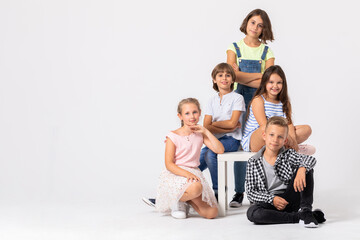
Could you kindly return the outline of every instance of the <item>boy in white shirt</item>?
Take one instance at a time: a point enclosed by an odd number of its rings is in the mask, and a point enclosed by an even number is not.
[[[205,115],[203,124],[210,132],[214,134],[223,145],[226,152],[231,152],[238,151],[240,145],[240,141],[242,137],[240,118],[241,114],[245,111],[245,104],[243,96],[233,91],[235,79],[236,77],[233,69],[228,63],[221,63],[216,66],[212,72],[213,89],[218,92],[209,101],[205,110]],[[217,162],[217,154],[212,151],[208,148],[204,147],[201,152],[199,169],[202,171],[207,168],[209,168],[212,180],[213,189],[217,197],[218,185],[218,177],[217,173],[218,169]],[[242,190],[239,194],[243,196],[246,170],[246,162],[243,162],[242,169],[243,169],[241,178],[243,180],[237,188]],[[239,204],[241,205],[242,198]]]

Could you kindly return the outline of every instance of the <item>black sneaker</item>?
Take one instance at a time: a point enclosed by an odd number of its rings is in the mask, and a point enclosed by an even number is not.
[[[319,224],[324,223],[326,220],[324,216],[324,212],[323,214],[322,210],[318,209],[316,209],[312,212],[313,214],[313,215]]]
[[[303,210],[302,210],[299,212],[300,222],[302,224],[307,228],[317,228],[318,226],[318,222],[314,216],[311,210],[307,209]]]
[[[244,195],[243,193],[235,193],[235,195],[234,195],[232,200],[229,204],[229,206],[233,208],[237,208],[242,206],[242,203]]]
[[[155,207],[156,199],[143,197],[142,200],[148,205],[152,207]]]

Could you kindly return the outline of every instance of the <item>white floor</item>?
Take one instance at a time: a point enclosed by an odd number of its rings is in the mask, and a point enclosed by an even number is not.
[[[320,207],[325,211],[327,222],[316,229],[307,229],[298,224],[274,225],[254,225],[247,220],[246,213],[249,202],[245,202],[244,206],[238,209],[229,209],[227,217],[211,220],[207,220],[194,215],[184,220],[176,220],[169,216],[163,216],[150,207],[146,205],[136,196],[118,205],[91,204],[73,205],[50,204],[36,205],[1,205],[0,210],[0,240],[20,239],[29,240],[33,239],[60,240],[84,239],[88,240],[97,239],[200,239],[311,239],[360,239],[360,210],[359,203],[351,207],[352,200],[355,196],[339,194],[321,194],[313,207]]]

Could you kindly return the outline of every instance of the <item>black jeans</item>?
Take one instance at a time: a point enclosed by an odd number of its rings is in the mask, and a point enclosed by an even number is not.
[[[277,195],[283,198],[289,203],[284,210],[278,211],[272,204],[266,203],[256,203],[250,206],[247,212],[247,216],[249,221],[260,224],[268,224],[291,223],[299,223],[299,216],[298,212],[299,208],[305,208],[312,209],[313,197],[314,180],[313,179],[313,170],[306,173],[306,186],[302,192],[295,192],[293,185],[297,171],[294,175],[286,190],[283,194]]]

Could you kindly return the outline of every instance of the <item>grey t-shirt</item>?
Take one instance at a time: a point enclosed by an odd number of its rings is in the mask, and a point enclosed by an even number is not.
[[[276,176],[275,172],[275,168],[267,162],[264,156],[262,156],[262,162],[266,178],[267,184],[267,185],[269,192],[275,195],[285,192],[287,185],[286,185]]]

